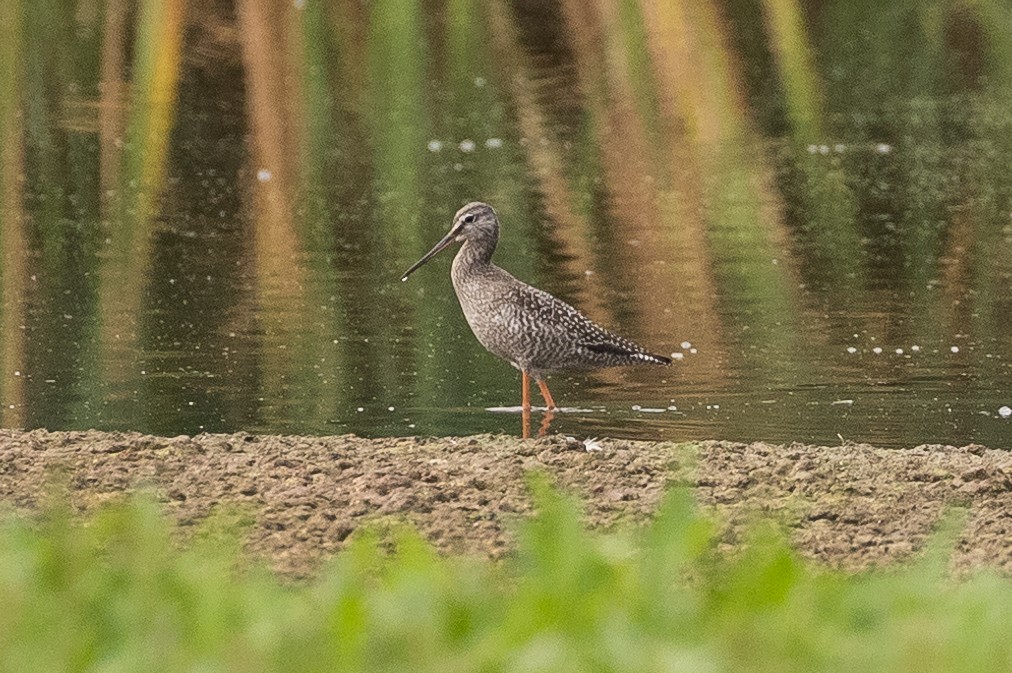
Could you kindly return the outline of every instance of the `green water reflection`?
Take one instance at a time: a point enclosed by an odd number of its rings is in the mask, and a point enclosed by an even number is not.
[[[557,416],[552,430],[583,436],[838,442],[840,438],[891,445],[972,441],[1012,448],[1012,422],[1000,413],[1012,400],[1012,10],[1002,0],[799,3],[795,0],[587,2],[294,2],[143,0],[7,2],[0,4],[0,283],[0,386],[4,427],[134,429],[162,433],[242,430],[303,433],[448,434],[519,430],[519,416],[487,410],[519,403],[517,373],[481,350],[463,320],[448,279],[449,254],[401,284],[398,275],[443,234],[459,204],[476,198],[494,203],[505,223],[499,263],[657,351],[679,354],[674,367],[555,376],[553,389],[563,405],[581,410]]]

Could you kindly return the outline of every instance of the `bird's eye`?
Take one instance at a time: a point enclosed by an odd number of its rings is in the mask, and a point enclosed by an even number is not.
[[[470,224],[474,222],[475,220],[475,215],[473,214],[468,214],[463,218],[463,222],[466,224]]]

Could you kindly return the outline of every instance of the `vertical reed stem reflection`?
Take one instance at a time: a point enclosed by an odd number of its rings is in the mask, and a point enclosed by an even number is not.
[[[23,138],[20,120],[21,108],[20,52],[21,46],[21,3],[17,0],[8,0],[0,4],[0,286],[0,385],[0,422],[5,427],[23,427],[25,416],[24,377],[20,374],[24,371],[25,343],[24,316],[26,304],[25,289],[27,238],[24,231],[25,219],[22,207]]]
[[[237,8],[245,76],[252,157],[248,180],[252,197],[253,257],[256,274],[256,313],[260,318],[264,337],[261,352],[262,387],[264,392],[265,423],[277,423],[291,415],[293,374],[297,367],[294,347],[304,329],[307,303],[307,274],[303,236],[295,217],[297,191],[300,178],[300,158],[303,145],[303,100],[296,47],[303,37],[296,10],[289,5],[263,3],[256,0],[239,0]]]
[[[103,193],[110,193],[119,187],[122,152],[121,145],[124,133],[124,114],[127,108],[128,84],[125,78],[125,59],[127,36],[128,7],[126,0],[107,0],[102,35],[100,98],[99,112],[100,118],[100,182]]]
[[[117,174],[119,182],[99,279],[100,354],[105,384],[121,383],[137,376],[137,339],[145,316],[143,305],[145,288],[150,280],[153,242],[152,225],[161,206],[160,199],[164,189],[167,158],[175,115],[176,95],[180,75],[185,19],[185,0],[141,0],[133,54],[133,91],[127,112],[126,141],[119,168],[103,170],[103,180]],[[103,159],[113,162],[118,113],[111,111],[102,123],[103,139]],[[115,33],[106,36],[107,54],[115,60],[117,51]],[[104,92],[111,107],[118,106],[114,84]],[[104,68],[105,83],[116,82],[111,65]],[[122,10],[113,4],[109,9],[114,12]],[[113,30],[118,19],[111,19]]]

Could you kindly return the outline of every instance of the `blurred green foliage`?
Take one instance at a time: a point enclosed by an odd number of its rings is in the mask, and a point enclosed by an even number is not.
[[[289,583],[256,566],[241,552],[236,525],[209,524],[181,548],[177,532],[151,501],[141,499],[113,505],[82,520],[55,506],[32,518],[5,516],[0,535],[0,669],[12,671],[501,671],[1008,671],[1012,666],[1012,581],[982,572],[956,581],[947,575],[946,537],[914,564],[856,574],[828,569],[798,558],[779,535],[756,535],[742,551],[728,553],[717,546],[713,526],[698,515],[686,491],[673,490],[650,526],[602,534],[585,530],[578,504],[537,480],[533,483],[538,514],[520,527],[518,553],[503,563],[439,555],[412,531],[361,534],[312,581]]]

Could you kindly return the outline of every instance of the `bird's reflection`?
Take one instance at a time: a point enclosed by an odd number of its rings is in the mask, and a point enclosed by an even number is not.
[[[539,427],[537,437],[544,437],[547,433],[555,414],[553,409],[547,407]],[[531,419],[531,409],[528,407],[524,407],[521,412],[522,422],[522,439],[530,439]]]

